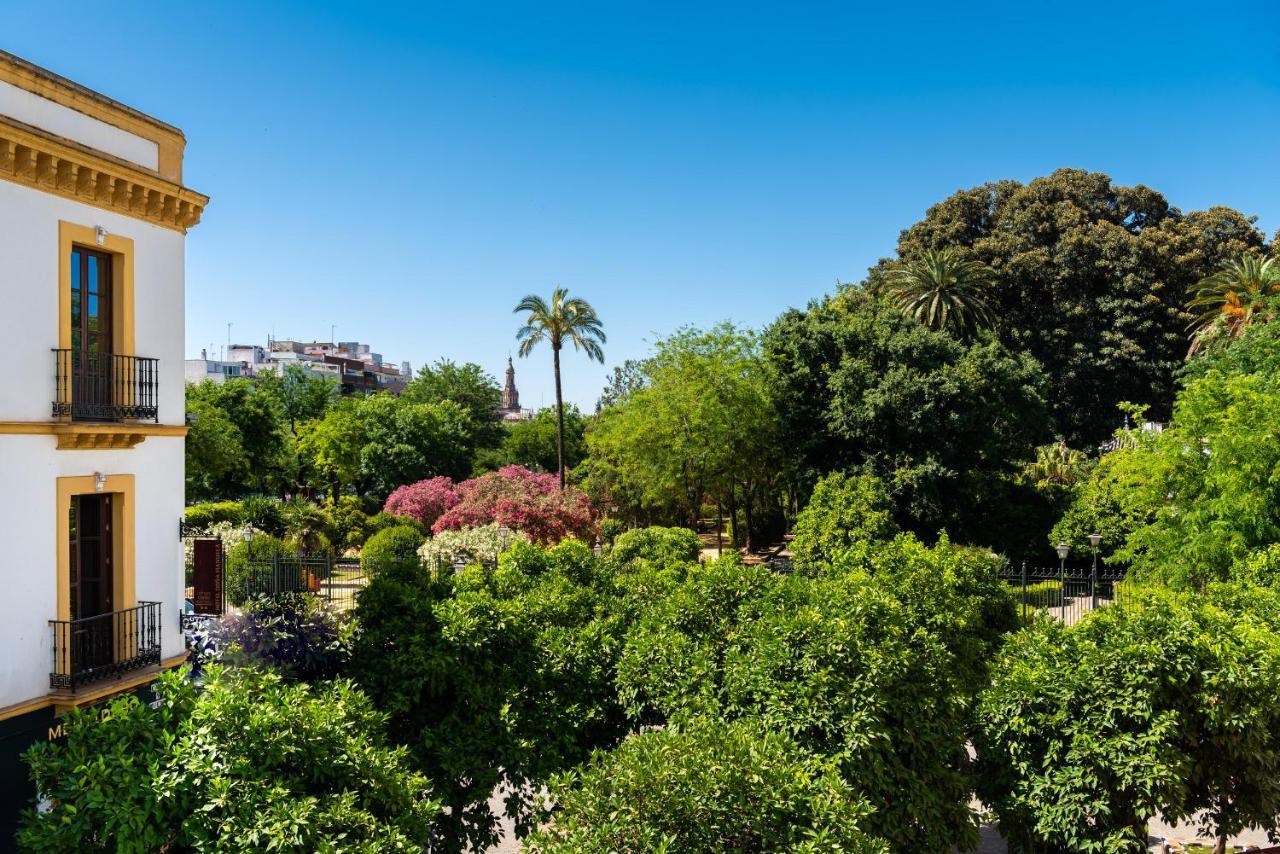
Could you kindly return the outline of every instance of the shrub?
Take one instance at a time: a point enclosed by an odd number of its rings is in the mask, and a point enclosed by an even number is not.
[[[265,576],[271,572],[273,561],[277,556],[287,560],[296,558],[296,550],[276,537],[265,534],[258,534],[250,541],[243,540],[242,533],[237,533],[238,542],[227,551],[224,585],[226,595],[231,604],[239,606],[262,589],[268,580]]]
[[[328,501],[324,507],[333,537],[333,545],[341,549],[361,548],[373,531],[372,518],[364,509],[360,500],[354,496],[340,496],[336,502]]]
[[[618,601],[613,575],[585,544],[571,540],[549,550],[518,541],[503,557],[497,570],[470,567],[459,573],[434,573],[419,565],[392,566],[375,575],[358,600],[357,616],[362,627],[351,669],[379,707],[389,710],[391,738],[409,746],[421,768],[432,777],[450,810],[441,843],[443,851],[484,850],[495,840],[497,823],[488,801],[497,785],[510,793],[506,809],[523,835],[537,818],[532,796],[552,776],[588,759],[591,749],[612,746],[629,728],[618,702],[613,673],[625,626],[613,609]]]
[[[418,549],[423,545],[424,537],[417,528],[405,525],[381,530],[369,537],[361,553],[361,565],[368,571],[376,571],[390,565],[408,562],[416,563]]]
[[[338,676],[349,659],[354,624],[330,609],[324,601],[310,594],[284,593],[269,597],[255,597],[245,603],[241,613],[226,617],[213,632],[212,639],[222,661],[229,663],[250,662],[272,667],[288,676],[310,681]]]
[[[1146,850],[1146,820],[1158,813],[1173,821],[1198,817],[1204,830],[1222,839],[1250,826],[1280,830],[1280,782],[1275,775],[1280,750],[1280,594],[1270,589],[1218,584],[1197,595],[1152,589],[1125,605],[1095,611],[1070,629],[1046,618],[1012,637],[994,664],[992,685],[980,696],[976,741],[982,774],[981,797],[994,808],[1011,841],[1061,850]]]
[[[701,543],[696,533],[685,528],[677,528],[653,526],[624,532],[617,537],[610,556],[617,565],[624,565],[638,559],[648,560],[662,566],[669,566],[673,564],[698,562],[701,550]]]
[[[723,851],[852,852],[888,852],[888,845],[858,830],[870,809],[843,780],[835,763],[806,756],[792,740],[757,723],[712,721],[701,721],[685,729],[670,728],[632,736],[614,751],[597,755],[587,766],[556,780],[551,793],[557,805],[552,822],[526,845],[526,851],[562,854],[593,854],[604,851],[677,851],[689,854],[718,854]]]
[[[612,518],[601,519],[599,528],[600,532],[600,537],[605,545],[612,546],[616,540],[618,536],[627,530],[627,524],[620,519]]]
[[[199,532],[206,532],[214,525],[218,523],[230,523],[234,525],[243,524],[244,520],[243,509],[240,502],[232,501],[199,503],[187,507],[184,513],[184,520],[187,526]]]
[[[281,502],[262,496],[248,496],[241,501],[242,513],[242,522],[276,537],[284,536],[285,530]]]
[[[23,850],[86,851],[242,850],[349,851],[421,850],[429,844],[440,804],[431,798],[429,781],[408,767],[404,751],[385,746],[384,718],[352,684],[342,681],[315,686],[284,682],[276,673],[222,669],[209,670],[202,690],[191,683],[185,670],[163,675],[156,684],[159,701],[155,709],[129,694],[110,701],[105,714],[93,707],[71,712],[64,720],[65,742],[41,742],[24,754],[46,808],[27,811],[18,841]]]
[[[791,547],[796,563],[806,568],[835,563],[851,547],[858,543],[890,539],[897,532],[890,500],[882,481],[874,476],[836,472],[820,480],[808,504],[798,517],[794,530],[795,537]]]
[[[556,475],[535,473],[518,466],[508,466],[457,485],[460,501],[437,519],[433,526],[434,533],[492,524],[497,524],[524,531],[534,542],[549,544],[573,536],[590,541],[595,535],[594,515],[588,495],[573,486],[560,491]]]
[[[429,568],[436,569],[454,566],[460,561],[466,564],[479,563],[496,565],[499,556],[517,542],[527,542],[528,538],[521,532],[492,524],[484,526],[453,531],[444,531],[426,540],[418,551],[418,556]]]
[[[644,611],[629,631],[617,669],[618,692],[630,715],[642,723],[682,726],[699,719],[760,720],[775,731],[791,733],[802,749],[837,762],[845,782],[875,809],[860,826],[874,835],[893,839],[898,850],[964,850],[978,841],[969,802],[973,781],[965,751],[973,700],[986,682],[986,661],[1017,618],[1013,602],[998,575],[1000,561],[989,553],[942,544],[930,549],[907,535],[885,543],[865,544],[856,563],[846,556],[845,568],[784,576],[728,558],[698,569]]]
[[[457,504],[460,498],[454,484],[449,478],[440,476],[399,487],[388,498],[383,509],[387,513],[397,516],[411,518],[426,528],[430,528],[442,514]]]
[[[287,542],[300,551],[313,553],[328,552],[331,545],[329,537],[330,521],[329,517],[320,506],[303,497],[299,496],[281,505],[280,514]]]

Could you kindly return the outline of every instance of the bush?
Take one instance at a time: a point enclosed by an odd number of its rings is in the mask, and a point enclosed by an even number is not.
[[[227,551],[224,585],[226,596],[232,605],[239,606],[265,588],[276,555],[286,560],[296,559],[296,550],[276,537],[265,534],[257,534],[250,542],[241,539]]]
[[[607,518],[601,520],[599,528],[600,532],[600,536],[604,544],[612,547],[618,536],[627,530],[626,523],[619,519],[613,518]]]
[[[780,576],[761,566],[743,566],[734,558],[720,560],[695,571],[642,613],[630,630],[616,671],[619,694],[631,716],[644,724],[683,726],[698,719],[761,720],[775,731],[791,733],[804,751],[837,761],[845,782],[874,808],[861,827],[874,835],[893,839],[898,850],[964,850],[978,841],[969,802],[973,781],[965,751],[973,700],[986,682],[986,662],[1017,618],[1013,601],[999,577],[1000,560],[989,553],[943,543],[930,549],[906,534],[886,543],[864,544],[856,562],[846,554],[844,569]]]
[[[557,780],[551,791],[557,806],[552,821],[526,845],[526,851],[562,854],[593,854],[604,851],[677,851],[686,854],[717,854],[724,851],[783,852],[888,852],[888,845],[859,831],[870,809],[843,780],[835,763],[806,756],[789,738],[753,722],[702,721],[686,729],[668,729],[632,736],[614,751],[597,755],[589,765]]]
[[[533,542],[552,544],[568,537],[591,541],[596,533],[593,510],[586,494],[573,486],[560,491],[556,475],[535,473],[518,466],[508,466],[500,470],[458,484],[459,502],[441,516],[431,528],[435,533],[493,524],[524,531]]]
[[[340,496],[336,502],[330,501],[325,504],[324,508],[333,537],[333,545],[340,549],[361,548],[372,532],[372,518],[364,509],[360,500],[354,496]]]
[[[213,525],[220,523],[230,523],[234,525],[242,525],[244,521],[243,509],[240,502],[232,501],[198,503],[187,507],[184,513],[184,521],[188,527],[200,532],[208,532]]]
[[[327,553],[332,546],[329,538],[330,528],[330,519],[321,506],[301,496],[297,496],[290,501],[282,504],[280,508],[281,520],[284,526],[287,542],[303,553]]]
[[[324,601],[310,594],[284,593],[269,597],[255,597],[246,602],[241,613],[225,618],[212,634],[212,642],[222,661],[229,663],[253,663],[272,667],[287,676],[310,681],[337,676],[349,660],[354,624],[330,609]]]
[[[394,516],[411,518],[425,528],[430,528],[442,514],[458,503],[460,497],[454,484],[449,478],[441,476],[424,480],[397,488],[388,498],[383,511]]]
[[[405,525],[379,530],[368,539],[361,553],[361,564],[369,573],[391,565],[418,561],[418,550],[423,544],[425,539],[417,528]]]
[[[26,811],[18,841],[23,850],[68,851],[261,850],[355,852],[422,849],[429,845],[440,804],[431,798],[429,781],[409,768],[404,750],[387,748],[383,732],[384,717],[347,681],[313,686],[285,682],[276,674],[251,670],[225,670],[211,667],[201,691],[189,681],[187,671],[163,674],[156,684],[159,701],[154,709],[129,693],[112,700],[104,711],[92,707],[71,712],[64,720],[65,742],[40,742],[25,754],[45,807]]]
[[[976,741],[982,774],[981,797],[994,808],[1011,841],[1058,850],[1144,851],[1147,842],[1146,821],[1158,813],[1173,822],[1197,817],[1208,834],[1224,838],[1251,826],[1280,830],[1280,783],[1275,773],[1280,754],[1280,594],[1270,589],[1218,584],[1197,595],[1152,588],[1125,605],[1095,611],[1071,628],[1045,618],[1011,638],[993,665],[994,678],[980,698]]]
[[[698,563],[701,551],[701,543],[696,533],[685,528],[678,528],[653,526],[624,532],[617,537],[611,553],[612,560],[618,565],[626,565],[638,559],[651,561],[661,566],[683,563]]]
[[[450,812],[441,850],[484,850],[495,841],[497,823],[488,801],[499,784],[510,794],[506,811],[515,818],[517,833],[525,834],[537,818],[533,795],[552,776],[586,760],[594,748],[613,746],[629,728],[618,702],[613,673],[625,626],[614,609],[619,600],[612,574],[584,543],[569,540],[550,550],[518,541],[501,559],[499,568],[434,573],[419,565],[390,566],[373,577],[358,599],[357,616],[362,627],[351,669],[378,706],[391,712],[390,733],[396,742],[408,745],[420,767],[435,780]]]
[[[263,531],[275,537],[282,537],[285,533],[281,502],[262,496],[248,496],[241,501],[242,515],[242,521],[258,530]]]
[[[874,476],[835,472],[819,481],[807,506],[799,515],[794,530],[795,537],[791,547],[796,563],[804,567],[816,567],[837,562],[849,548],[858,543],[888,540],[898,531],[893,519],[893,508],[883,482]]]
[[[517,542],[527,542],[528,538],[523,533],[492,524],[484,526],[453,531],[444,531],[426,540],[418,551],[418,555],[425,565],[433,569],[450,568],[460,561],[465,564],[481,563],[496,566],[499,556]]]

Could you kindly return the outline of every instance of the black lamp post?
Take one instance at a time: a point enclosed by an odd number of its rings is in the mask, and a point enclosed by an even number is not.
[[[1100,534],[1094,533],[1087,536],[1093,551],[1091,578],[1091,610],[1097,609],[1097,587],[1098,579],[1097,575],[1098,555],[1098,549],[1102,538]]]
[[[1060,616],[1065,624],[1065,563],[1070,551],[1070,547],[1067,542],[1062,541],[1055,547],[1060,560],[1060,588],[1059,592],[1060,604]]]

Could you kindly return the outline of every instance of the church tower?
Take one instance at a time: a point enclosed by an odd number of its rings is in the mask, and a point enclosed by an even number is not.
[[[511,357],[508,357],[508,366],[505,373],[505,385],[502,394],[501,411],[505,414],[514,415],[520,413],[519,395],[515,383],[515,373]]]

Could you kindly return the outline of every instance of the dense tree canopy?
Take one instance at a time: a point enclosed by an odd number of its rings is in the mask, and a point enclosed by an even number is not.
[[[861,468],[882,478],[893,495],[900,525],[928,537],[944,527],[961,540],[998,545],[988,537],[1009,527],[1004,517],[999,528],[991,524],[993,514],[1003,514],[1019,503],[1004,496],[1016,487],[1012,478],[1051,432],[1044,396],[1045,376],[1030,356],[1014,354],[989,338],[966,343],[901,316],[895,307],[859,289],[849,289],[803,311],[789,311],[776,320],[763,339],[771,371],[773,398],[789,445],[813,477],[836,469]]]
[[[555,472],[557,464],[557,423],[555,409],[544,409],[539,411],[530,419],[509,424],[502,445],[501,454],[504,464],[512,464],[547,472]],[[585,459],[587,449],[585,435],[588,421],[572,403],[564,408],[564,452],[566,469],[573,470]]]
[[[1047,369],[1050,379],[1049,400],[1057,432],[1075,447],[1103,440],[1116,428],[1116,405],[1126,400],[1150,406],[1155,417],[1166,418],[1172,402],[1175,375],[1187,348],[1186,328],[1192,317],[1184,309],[1188,288],[1232,258],[1263,247],[1263,235],[1246,216],[1223,206],[1184,215],[1159,193],[1145,186],[1118,187],[1104,174],[1064,168],[1025,184],[1007,179],[958,192],[928,209],[924,218],[901,233],[898,258],[917,259],[927,250],[957,247],[995,272],[989,295],[999,337],[1012,350],[1031,354]],[[871,287],[881,287],[892,264],[887,261],[871,272]]]

